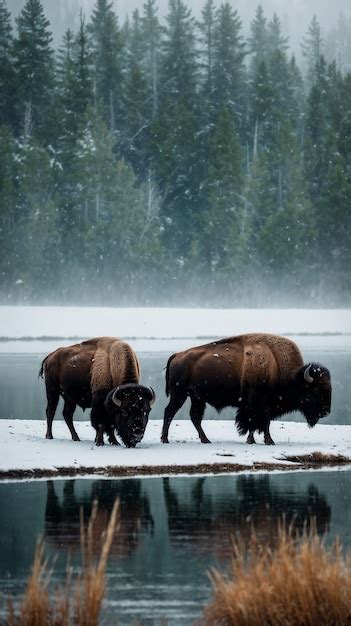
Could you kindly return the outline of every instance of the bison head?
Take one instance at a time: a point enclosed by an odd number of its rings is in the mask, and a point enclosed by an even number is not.
[[[332,390],[329,370],[325,367],[318,363],[312,363],[302,366],[297,375],[299,394],[298,407],[305,416],[309,426],[312,427],[317,423],[319,419],[324,417],[330,413],[331,403],[331,394]]]
[[[145,387],[137,384],[124,384],[111,391],[108,395],[105,401],[105,407],[109,415],[113,419],[117,433],[127,447],[134,447],[142,440],[148,421],[150,411],[155,399],[155,394],[152,388]]]

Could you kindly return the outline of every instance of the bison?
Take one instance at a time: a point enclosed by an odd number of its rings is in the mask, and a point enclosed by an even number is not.
[[[115,430],[127,447],[134,447],[143,438],[149,415],[155,396],[153,389],[139,385],[140,369],[137,357],[131,347],[126,343],[114,337],[102,337],[92,339],[67,347],[62,347],[51,353],[43,360],[39,375],[45,378],[47,401],[47,426],[46,439],[52,439],[52,424],[60,395],[64,398],[63,415],[74,441],[80,441],[73,424],[73,415],[77,405],[84,410],[91,406],[91,423],[96,431],[95,443],[99,446],[104,444],[103,434],[107,433],[110,444],[119,445],[115,435]]]
[[[294,342],[284,337],[267,334],[246,334],[221,340],[174,354],[168,360],[166,371],[166,394],[171,396],[165,411],[161,441],[167,444],[170,423],[189,395],[191,402],[190,416],[202,443],[210,443],[201,426],[206,403],[212,406],[218,411],[226,407],[237,407],[236,422],[240,436],[248,433],[247,443],[255,444],[254,431],[263,432],[265,445],[275,444],[269,432],[270,421],[292,411],[302,411],[310,428],[330,412],[331,400],[331,387],[330,374],[327,368],[317,363],[304,364],[299,348]]]

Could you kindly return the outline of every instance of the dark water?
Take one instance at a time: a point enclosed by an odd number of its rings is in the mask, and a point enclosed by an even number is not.
[[[170,625],[188,625],[201,616],[202,606],[209,601],[211,593],[206,571],[213,566],[223,569],[228,565],[230,553],[230,536],[240,534],[245,542],[249,540],[252,522],[260,540],[275,543],[277,535],[277,523],[283,514],[301,529],[305,520],[315,516],[318,533],[327,532],[328,543],[339,535],[345,547],[351,546],[351,472],[328,471],[267,475],[257,475],[155,478],[107,480],[71,480],[0,484],[0,580],[2,613],[8,592],[13,593],[16,603],[23,591],[32,560],[37,536],[44,536],[49,557],[56,555],[53,585],[63,579],[68,554],[75,567],[79,564],[79,510],[81,506],[88,517],[93,499],[100,501],[95,538],[98,553],[98,540],[107,523],[108,514],[117,495],[121,503],[121,528],[114,542],[108,568],[108,591],[104,611],[104,623],[130,625],[136,617],[141,625],[159,625],[164,617]]]
[[[14,418],[19,419],[45,419],[45,413],[46,403],[44,381],[38,379],[38,373],[42,360],[46,354],[0,354],[0,419]],[[304,355],[306,361],[317,360],[326,365],[331,371],[333,388],[332,410],[331,415],[324,419],[322,423],[337,424],[351,424],[351,404],[349,400],[349,391],[351,387],[351,350],[325,351],[319,349],[317,353],[305,350]],[[164,409],[168,401],[165,394],[165,366],[170,353],[156,352],[143,352],[139,354],[142,371],[142,383],[153,387],[156,393],[157,400],[150,415],[151,419],[162,419]],[[205,418],[233,419],[233,410],[227,409],[218,416],[214,409],[207,408]],[[78,407],[75,414],[75,420],[89,420],[89,411],[84,414]],[[188,418],[189,414],[188,402],[177,414],[177,418]],[[62,419],[62,405],[60,402],[55,419]],[[297,416],[287,416],[283,419],[296,419]]]

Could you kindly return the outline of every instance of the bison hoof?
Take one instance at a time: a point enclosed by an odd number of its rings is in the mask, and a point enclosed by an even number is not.
[[[53,439],[53,435],[52,434],[48,434],[47,432],[46,437],[46,439],[51,439],[52,440]]]
[[[120,445],[118,441],[114,438],[115,439],[109,438],[109,441],[110,445],[118,446]]]
[[[104,445],[104,441],[102,440],[103,441],[99,440],[96,440],[95,443],[97,447],[103,446]]]
[[[206,438],[202,438],[200,441],[202,442],[200,443],[206,444],[210,444],[211,442],[207,437]]]
[[[248,444],[255,444],[256,442],[253,434],[249,434],[249,435],[246,442]]]
[[[274,443],[273,439],[269,438],[271,439],[265,439],[264,443],[266,444],[264,445],[275,445],[275,441]]]
[[[161,442],[164,444],[168,444],[169,442],[168,437],[163,437],[162,435],[161,440]]]
[[[80,441],[80,439],[78,435],[74,436],[72,436],[72,440],[75,441]]]

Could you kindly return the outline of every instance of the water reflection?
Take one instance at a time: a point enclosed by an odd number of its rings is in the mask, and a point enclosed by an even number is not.
[[[93,554],[100,555],[102,537],[107,528],[110,514],[116,498],[120,498],[120,519],[119,528],[114,538],[111,550],[111,556],[129,558],[134,553],[138,546],[142,533],[154,531],[154,520],[150,513],[150,505],[148,497],[142,493],[141,481],[127,480],[120,481],[106,480],[92,482],[88,493],[76,493],[74,480],[65,480],[62,498],[58,496],[55,490],[55,481],[47,480],[47,496],[45,514],[44,536],[47,543],[54,548],[69,550],[74,553],[80,550],[80,512],[82,508],[84,519],[84,525],[86,529],[94,500],[98,501],[98,509],[93,531]]]
[[[238,476],[232,494],[226,498],[215,496],[205,490],[206,478],[200,477],[194,480],[190,498],[186,500],[172,487],[172,478],[163,478],[164,493],[168,517],[169,530],[171,542],[175,544],[190,542],[193,550],[212,553],[218,558],[227,558],[231,551],[231,536],[233,535],[248,543],[253,529],[260,542],[273,545],[277,542],[279,521],[284,518],[287,525],[291,524],[301,532],[305,524],[307,529],[313,517],[318,533],[323,534],[328,531],[331,517],[331,509],[325,497],[312,482],[306,489],[299,491],[290,491],[285,493],[275,486],[269,475],[256,476],[250,475]]]
[[[260,540],[274,542],[277,535],[277,522],[283,513],[301,529],[305,520],[314,515],[319,534],[328,529],[327,541],[333,541],[338,534],[345,547],[351,546],[351,472],[303,472],[260,475],[185,477],[104,480],[88,479],[0,483],[0,500],[3,504],[0,511],[0,608],[6,606],[7,593],[11,593],[16,601],[23,592],[38,536],[45,536],[50,563],[55,556],[53,588],[61,581],[65,575],[68,553],[75,568],[80,564],[79,510],[82,506],[87,521],[95,498],[99,501],[98,527],[94,539],[96,554],[115,498],[119,496],[121,503],[121,528],[115,539],[107,572],[107,594],[103,615],[105,624],[119,623],[128,626],[138,621],[142,625],[159,626],[163,618],[168,626],[189,626],[201,615],[201,608],[210,596],[210,582],[206,573],[212,567],[225,568],[230,554],[230,535],[239,534],[248,542],[253,523]]]

